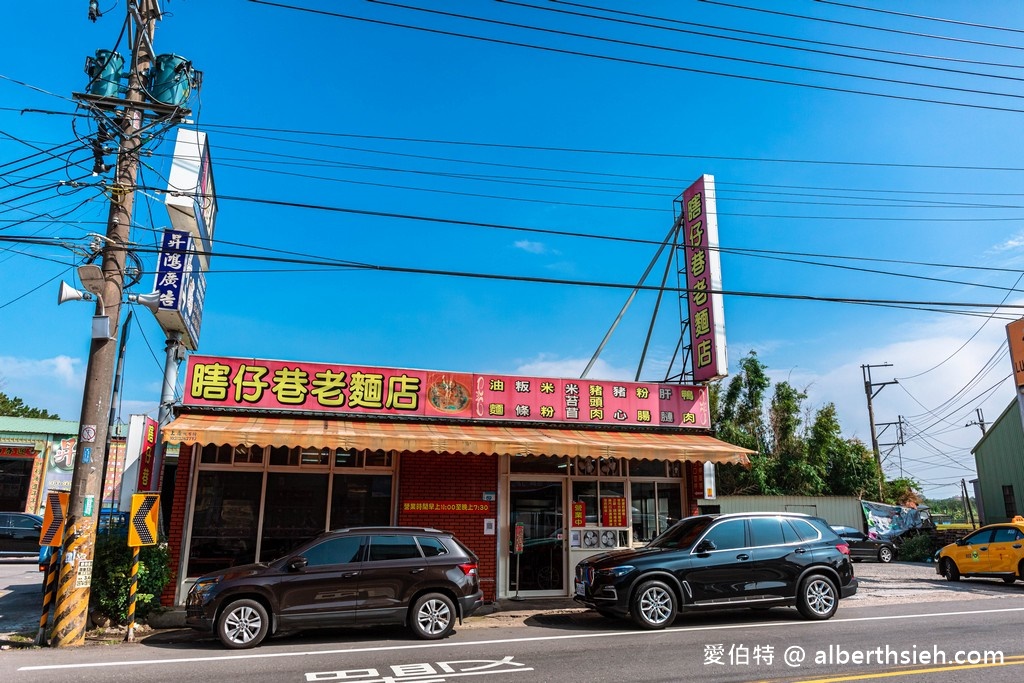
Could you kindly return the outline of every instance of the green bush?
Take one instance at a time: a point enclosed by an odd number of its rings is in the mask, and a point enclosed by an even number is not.
[[[126,536],[115,533],[98,533],[95,548],[89,606],[99,614],[119,624],[127,623],[132,563],[132,549],[128,547]],[[140,557],[135,608],[136,618],[144,617],[150,610],[159,606],[159,595],[170,580],[170,558],[166,543],[140,548]]]
[[[899,559],[907,561],[924,561],[929,560],[933,557],[934,551],[933,543],[931,537],[926,534],[919,534],[905,540],[899,548]]]

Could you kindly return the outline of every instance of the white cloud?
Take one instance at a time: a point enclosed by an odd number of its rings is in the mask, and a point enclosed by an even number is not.
[[[543,243],[526,240],[518,240],[514,242],[515,248],[534,254],[544,254],[548,252],[547,248]]]
[[[84,382],[85,363],[81,359],[60,355],[52,358],[36,359],[0,356],[0,390],[10,396],[20,398],[27,406],[43,409],[59,415],[63,419],[78,420]]]
[[[515,369],[515,374],[538,377],[568,378],[579,377],[590,361],[590,358],[558,358],[546,354],[542,354],[535,359],[522,363]],[[589,372],[588,377],[595,379],[632,381],[635,372],[628,368],[616,368],[599,358]]]

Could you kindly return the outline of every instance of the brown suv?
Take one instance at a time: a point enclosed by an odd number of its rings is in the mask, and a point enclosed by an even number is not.
[[[213,631],[227,648],[238,649],[257,646],[267,635],[283,630],[362,625],[404,624],[422,639],[440,639],[450,634],[456,621],[471,615],[482,603],[477,557],[449,533],[430,528],[384,527],[362,527],[327,532],[276,561],[234,567],[197,578],[186,600],[187,624],[196,630]]]

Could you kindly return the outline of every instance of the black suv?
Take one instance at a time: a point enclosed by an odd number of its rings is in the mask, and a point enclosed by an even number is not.
[[[609,617],[629,616],[642,628],[657,629],[670,625],[680,611],[706,609],[765,608],[793,604],[806,619],[829,619],[836,611],[839,599],[856,594],[857,584],[847,544],[821,519],[795,513],[743,513],[695,516],[681,520],[643,548],[613,551],[587,558],[576,565],[575,600]]]
[[[478,574],[478,558],[449,533],[427,528],[385,527],[363,527],[327,532],[276,561],[235,567],[202,576],[193,584],[186,601],[187,625],[202,631],[213,631],[227,648],[238,649],[256,646],[269,634],[284,630],[361,625],[404,624],[422,639],[440,639],[450,634],[456,621],[469,616],[483,603]]]

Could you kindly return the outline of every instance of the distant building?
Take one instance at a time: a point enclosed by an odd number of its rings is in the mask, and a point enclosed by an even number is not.
[[[1018,402],[1015,398],[995,421],[972,450],[975,458],[978,477],[976,487],[978,498],[978,508],[984,524],[1005,522],[1020,514],[1024,514],[1024,429],[1021,412]]]

